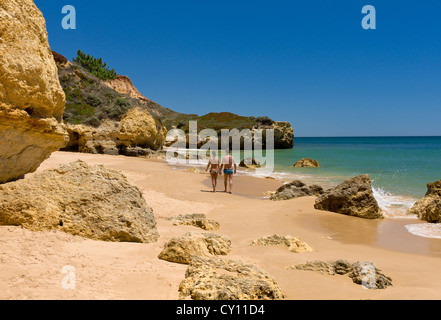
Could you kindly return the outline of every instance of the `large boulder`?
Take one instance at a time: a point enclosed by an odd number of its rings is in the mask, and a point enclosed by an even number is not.
[[[309,186],[299,180],[296,180],[282,186],[272,195],[271,195],[270,199],[275,201],[280,200],[288,200],[294,198],[308,196],[319,196],[323,194],[325,190],[321,186],[317,185],[313,185]]]
[[[423,198],[416,202],[409,212],[412,214],[416,214],[419,218],[419,219],[434,223],[438,223],[441,222],[441,180],[428,184],[427,187],[428,190]]]
[[[147,110],[142,110],[139,108],[133,108],[121,119],[116,136],[117,143],[127,146],[140,146],[156,150],[162,148],[166,138],[167,131],[158,120],[154,119]]]
[[[320,167],[320,163],[316,160],[309,158],[304,158],[298,161],[294,164],[294,167],[298,168],[303,167],[309,167],[318,168]]]
[[[191,262],[193,258],[198,256],[207,257],[218,255],[227,255],[231,249],[231,240],[226,236],[213,233],[203,233],[189,232],[180,237],[172,238],[169,242],[165,244],[164,248],[159,255],[158,258],[166,261],[187,264]]]
[[[329,211],[367,219],[376,219],[383,218],[383,215],[378,203],[373,195],[370,177],[369,175],[360,175],[347,180],[336,187],[328,190],[326,192],[316,199],[315,208],[319,210]]]
[[[181,283],[179,289],[180,295],[180,299],[184,299],[189,296],[194,300],[278,300],[284,298],[284,294],[274,279],[269,276],[265,271],[254,265],[246,264],[239,260],[226,260],[218,258],[212,258],[196,257],[192,261],[186,271],[185,278]]]
[[[56,65],[49,45],[45,21],[42,14],[34,4],[32,0],[1,0],[0,5],[0,150],[0,183],[11,181],[37,169],[42,162],[49,157],[51,153],[65,146],[68,140],[67,133],[60,124],[65,104],[65,96],[59,82]]]
[[[5,184],[0,186],[0,225],[9,225],[20,226],[33,231],[57,230],[95,240],[148,243],[157,241],[158,235],[156,228],[156,223],[152,210],[146,203],[140,190],[129,183],[126,177],[118,171],[108,169],[102,166],[91,166],[80,160],[54,169],[36,173],[26,179]]]

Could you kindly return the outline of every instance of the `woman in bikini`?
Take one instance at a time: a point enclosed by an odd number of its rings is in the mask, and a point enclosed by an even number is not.
[[[211,192],[215,193],[216,192],[217,180],[218,177],[220,172],[219,165],[220,165],[219,160],[217,156],[217,152],[216,151],[212,151],[212,156],[209,160],[206,170],[207,172],[210,168],[211,179],[212,181],[213,191]]]

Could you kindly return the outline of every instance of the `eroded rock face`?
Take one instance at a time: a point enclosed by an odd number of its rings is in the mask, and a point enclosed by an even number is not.
[[[284,298],[284,294],[274,279],[269,276],[265,271],[254,265],[246,264],[239,260],[226,260],[219,258],[209,258],[197,257],[193,259],[186,272],[185,278],[181,283],[179,289],[180,295],[180,299],[184,299],[189,296],[194,300],[278,300]]]
[[[277,149],[289,149],[293,148],[294,144],[294,130],[293,128],[289,122],[275,122],[273,127],[274,131],[275,144],[274,148]]]
[[[159,254],[158,258],[167,261],[185,264],[189,264],[192,260],[194,258],[198,256],[205,257],[209,257],[215,255],[227,255],[231,249],[231,241],[227,236],[210,233],[201,233],[189,232],[180,237],[174,238],[165,244],[163,251]]]
[[[294,270],[315,271],[323,274],[334,275],[347,275],[352,279],[354,283],[361,285],[367,289],[384,289],[392,285],[392,280],[390,277],[386,276],[377,268],[373,262],[361,262],[351,263],[345,260],[329,261],[318,261],[308,262],[305,264],[291,266],[287,269]]]
[[[118,171],[108,169],[102,166],[90,166],[84,162],[78,161],[55,169],[37,173],[25,179],[0,186],[0,225],[11,225],[20,226],[33,231],[57,230],[95,240],[148,243],[156,241],[159,237],[156,228],[156,223],[152,210],[146,203],[140,190],[128,182],[127,178]]]
[[[424,220],[428,222],[435,223],[441,222],[441,180],[434,182],[427,185],[428,190],[425,196],[414,204],[414,206],[410,209],[410,213],[418,215],[419,219]]]
[[[294,198],[306,196],[319,196],[323,194],[325,190],[321,186],[317,185],[313,185],[309,186],[299,180],[296,180],[292,182],[281,186],[272,196],[271,194],[270,200],[288,200]]]
[[[135,108],[128,111],[128,112],[120,121],[117,134],[117,140],[121,143],[127,146],[141,146],[156,150],[162,148],[166,138],[167,130],[156,120],[152,117],[148,111]]]
[[[142,110],[138,108],[132,108],[120,121],[104,120],[100,126],[96,128],[84,125],[65,124],[70,137],[67,149],[84,153],[117,155],[119,154],[131,156],[143,156],[149,154],[148,150],[157,150],[162,148],[167,134],[166,129],[155,119],[150,114],[147,110]]]
[[[60,124],[65,104],[65,96],[59,82],[57,70],[48,42],[48,38],[45,21],[42,14],[34,4],[32,0],[1,0],[0,5],[0,150],[0,183],[11,181],[37,169],[41,162],[48,158],[51,153],[65,146],[68,140],[67,134]]]
[[[382,210],[380,209],[372,191],[371,181],[369,175],[361,175],[350,179],[337,186],[326,191],[326,192],[316,199],[315,208],[319,210],[329,211],[367,219],[378,219],[383,218]]]
[[[253,246],[281,246],[286,248],[290,251],[295,253],[312,252],[313,250],[308,244],[304,242],[298,237],[273,235],[274,236],[264,237],[254,241],[250,244]]]
[[[294,164],[294,167],[311,167],[316,168],[320,167],[320,163],[316,160],[309,158],[304,158],[298,161]]]

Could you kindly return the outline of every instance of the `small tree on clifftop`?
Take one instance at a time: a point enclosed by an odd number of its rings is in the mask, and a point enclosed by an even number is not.
[[[94,57],[84,53],[80,50],[77,51],[77,57],[72,60],[79,64],[91,73],[97,77],[102,80],[112,80],[116,78],[118,73],[113,69],[109,70],[109,68],[105,62],[103,64],[102,58],[94,58]]]

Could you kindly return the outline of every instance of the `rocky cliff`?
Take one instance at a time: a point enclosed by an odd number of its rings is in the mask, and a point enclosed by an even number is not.
[[[41,162],[48,158],[52,152],[64,147],[68,139],[68,135],[60,123],[65,105],[65,96],[58,80],[57,69],[48,42],[48,38],[45,21],[42,14],[34,4],[32,0],[0,0],[0,153],[0,183],[11,181],[37,169]]]
[[[162,149],[167,132],[159,116],[160,111],[166,114],[168,110],[147,99],[143,99],[134,91],[129,91],[126,86],[122,86],[120,82],[115,82],[114,86],[123,92],[115,91],[109,83],[99,79],[78,64],[69,61],[60,54],[53,52],[53,57],[57,64],[60,81],[66,95],[66,107],[63,116],[69,136],[69,142],[64,150],[88,153],[102,153],[115,155],[120,154],[125,154],[134,148],[142,148],[154,150]]]
[[[222,129],[230,130],[237,129],[239,133],[246,129],[250,129],[253,140],[255,135],[255,130],[262,130],[262,137],[263,147],[266,147],[266,130],[274,130],[274,149],[289,149],[294,147],[294,130],[289,122],[280,122],[274,121],[266,117],[246,117],[227,112],[220,113],[212,113],[202,116],[187,114],[175,114],[173,117],[165,118],[164,123],[169,130],[173,128],[182,129],[188,136],[189,130],[189,121],[197,121],[198,132],[205,129],[211,129],[215,130],[220,140]],[[205,141],[199,141],[198,147],[205,144]],[[244,141],[241,137],[241,145],[243,146]],[[230,136],[235,137],[234,132]],[[220,142],[219,140],[219,147],[221,148]]]
[[[266,117],[245,117],[226,112],[222,113],[212,113],[202,116],[179,113],[164,107],[149,99],[142,94],[127,76],[118,75],[116,79],[102,81],[74,62],[69,61],[61,55],[54,52],[54,56],[59,70],[59,77],[67,98],[64,120],[68,125],[70,140],[67,150],[96,153],[125,154],[127,148],[131,150],[135,148],[161,149],[165,142],[165,136],[168,130],[175,128],[182,129],[188,134],[189,126],[189,121],[197,121],[199,130],[210,128],[216,130],[220,136],[221,129],[250,129],[253,133],[257,129],[274,129],[275,149],[293,148],[294,142],[294,131],[289,122],[276,122]],[[126,144],[117,139],[120,134],[114,130],[131,109],[137,108],[148,114],[155,120],[156,130],[149,127],[149,135],[153,138],[140,144],[126,140]]]

